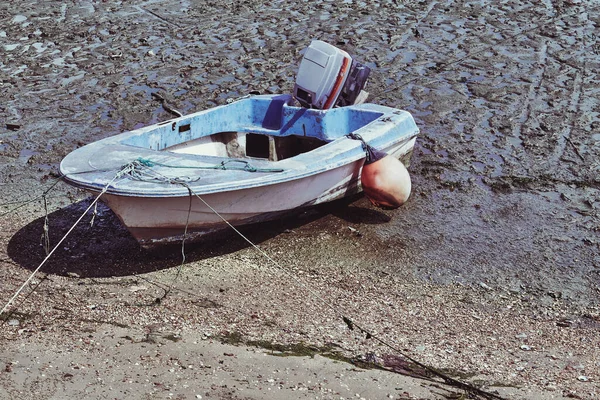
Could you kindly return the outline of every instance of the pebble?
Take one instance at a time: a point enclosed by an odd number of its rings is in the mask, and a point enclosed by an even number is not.
[[[582,375],[580,377],[579,375],[577,379],[579,379],[577,380],[584,382],[586,382],[590,379],[586,376]]]
[[[525,351],[531,351],[532,349],[532,347],[528,345],[523,344],[523,345],[520,346],[521,349]]]

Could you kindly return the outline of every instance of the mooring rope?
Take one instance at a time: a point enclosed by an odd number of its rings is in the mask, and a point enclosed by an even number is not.
[[[422,363],[401,351],[398,347],[391,344],[361,325],[357,323],[350,318],[340,313],[339,308],[335,306],[332,302],[324,299],[316,292],[294,275],[288,272],[276,261],[244,235],[228,221],[199,195],[194,192],[186,183],[180,183],[188,188],[188,190],[225,223],[230,228],[275,266],[277,272],[283,272],[305,290],[324,305],[333,311],[335,315],[342,319],[346,324],[350,330],[358,329],[361,333],[365,334],[367,339],[372,339],[384,346],[399,354],[416,365],[428,371],[448,384],[466,391],[472,393],[476,394],[488,400],[503,400],[503,398],[495,394],[487,392],[468,383],[456,379],[432,367]]]
[[[503,398],[495,394],[487,392],[470,384],[454,378],[432,367],[422,363],[401,351],[398,347],[381,338],[349,317],[341,313],[339,309],[331,301],[327,301],[296,276],[288,272],[275,260],[243,234],[198,194],[185,182],[165,176],[153,170],[154,174],[154,179],[161,179],[173,184],[178,184],[187,188],[190,197],[190,201],[184,235],[182,242],[182,252],[183,260],[179,267],[176,275],[172,280],[171,284],[166,286],[164,295],[155,301],[158,305],[169,294],[173,287],[174,283],[180,275],[185,259],[185,254],[184,245],[187,233],[192,204],[191,203],[192,195],[198,199],[230,228],[258,252],[274,266],[274,271],[279,272],[283,272],[316,299],[326,307],[332,310],[334,314],[344,322],[350,330],[358,329],[361,333],[365,334],[367,339],[372,339],[384,346],[395,352],[416,365],[426,370],[446,383],[450,385],[481,397],[488,400],[503,400]],[[148,164],[137,163],[134,167],[135,173],[140,174],[140,167],[150,168]]]
[[[107,183],[98,195],[66,233],[46,256],[44,259],[15,293],[2,309],[0,315],[4,314],[19,295],[39,271],[42,267],[75,228],[92,207],[98,202],[100,198],[116,180],[133,168],[132,162],[121,168],[115,175],[112,180]]]

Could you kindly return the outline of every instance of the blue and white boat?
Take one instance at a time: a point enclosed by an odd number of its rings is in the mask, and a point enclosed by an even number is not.
[[[138,241],[144,246],[181,239],[186,229],[188,237],[201,235],[226,227],[225,220],[234,225],[258,222],[274,218],[286,212],[342,198],[359,192],[361,171],[366,156],[362,142],[348,137],[350,133],[358,134],[371,146],[407,163],[419,131],[411,115],[406,111],[373,104],[354,105],[321,110],[295,106],[291,95],[260,95],[239,100],[234,102],[107,138],[84,146],[70,153],[61,163],[60,170],[68,183],[96,194],[106,190],[101,198],[115,213]]]

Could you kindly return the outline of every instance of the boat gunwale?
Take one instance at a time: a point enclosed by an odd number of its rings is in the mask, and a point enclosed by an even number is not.
[[[211,184],[188,182],[187,185],[198,195],[247,189],[259,186],[263,187],[303,179],[348,165],[366,157],[360,141],[341,136],[311,151],[278,161],[260,160],[261,167],[266,164],[270,168],[284,168],[283,172],[262,173],[254,178],[244,180],[232,186],[232,181],[219,182]],[[107,194],[120,196],[156,198],[161,197],[180,197],[189,195],[188,189],[183,185],[161,183],[160,181],[153,182],[152,188],[147,191],[128,188],[120,188],[113,185],[106,187],[119,169],[109,170],[93,170],[86,172],[63,173],[65,180],[72,185],[93,192],[98,193],[105,189]],[[150,132],[155,129],[206,113],[215,109],[212,108],[112,136],[83,146],[89,150],[95,148],[102,149],[112,145],[123,146],[123,149],[131,148],[133,154],[143,149],[145,153],[167,155],[178,154],[172,159],[185,160],[198,160],[202,157],[219,157],[167,152],[121,143],[133,135]],[[379,117],[351,133],[361,134],[367,142],[386,136],[381,133],[381,129],[373,129],[373,125],[379,123],[388,124],[406,119],[407,115],[412,119],[408,112],[384,106],[367,103],[352,107],[357,110],[362,110],[381,113]],[[403,142],[407,145],[417,137],[419,130],[413,120],[414,130],[387,141],[384,150],[394,147]],[[310,157],[318,160],[319,153],[328,154],[330,148],[343,146],[342,157],[327,157],[316,163],[302,163],[302,159]],[[80,176],[84,174],[96,174],[95,178],[85,180],[73,178],[76,174]],[[224,159],[252,161],[252,159],[244,159],[220,157]],[[386,131],[395,129],[392,124]],[[256,97],[277,97],[273,95]],[[61,161],[61,173],[64,165]],[[158,187],[169,190],[157,190]],[[294,167],[302,165],[302,169]],[[347,144],[342,140],[347,139]]]

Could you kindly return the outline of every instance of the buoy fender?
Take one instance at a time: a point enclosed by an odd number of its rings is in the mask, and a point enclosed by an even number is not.
[[[411,181],[410,176],[405,166],[397,159],[391,156],[387,155],[371,163],[365,163],[362,170],[361,177],[361,183],[365,194],[375,206],[394,209],[399,207],[407,201],[411,192]]]

